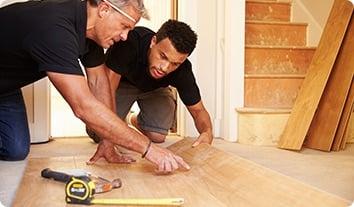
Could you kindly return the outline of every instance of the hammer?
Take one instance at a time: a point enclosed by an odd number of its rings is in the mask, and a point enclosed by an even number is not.
[[[74,173],[75,174],[69,174],[62,172],[51,170],[50,168],[46,168],[41,171],[41,176],[45,178],[52,179],[53,179],[60,182],[67,183],[75,176],[85,176],[89,177],[94,183],[95,185],[95,193],[102,193],[110,191],[114,188],[119,188],[123,185],[122,184],[121,180],[118,178],[111,181],[101,177],[90,174],[92,173],[82,171]]]

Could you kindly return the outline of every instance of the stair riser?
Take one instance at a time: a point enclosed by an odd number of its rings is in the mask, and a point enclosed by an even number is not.
[[[288,46],[306,46],[306,31],[307,25],[278,24],[272,24],[250,23],[246,23],[246,35],[245,40],[246,38],[246,44],[251,45],[257,45]]]
[[[256,113],[252,112],[252,113],[243,112],[241,113],[237,113],[238,121],[238,142],[242,144],[254,145],[267,146],[277,146],[277,143],[284,129],[288,119],[291,113],[264,113],[260,112]],[[354,111],[348,124],[347,143],[354,143]]]
[[[290,10],[291,6],[290,4],[272,3],[249,2],[246,2],[246,20],[250,20],[269,21],[290,21]]]
[[[239,122],[238,131],[238,142],[242,144],[254,145],[267,146],[276,146],[282,132],[285,127],[287,121],[290,113],[282,114],[258,114],[238,113],[238,124]]]
[[[277,2],[277,0],[256,0],[256,2]],[[255,2],[255,0],[246,0],[246,4],[248,2]],[[281,2],[285,2],[283,1],[278,1]]]
[[[296,97],[303,81],[303,78],[245,78],[245,107],[264,108],[290,108],[293,106]]]
[[[246,48],[245,63],[245,73],[248,74],[306,74],[306,72],[312,59],[315,49],[288,49],[266,48]]]

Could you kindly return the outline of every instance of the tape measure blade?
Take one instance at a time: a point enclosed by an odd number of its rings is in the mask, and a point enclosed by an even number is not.
[[[91,202],[91,204],[102,204],[121,205],[149,205],[154,206],[158,205],[179,206],[183,204],[184,204],[184,198],[170,198],[150,199],[135,198],[115,199],[100,199],[94,198]]]

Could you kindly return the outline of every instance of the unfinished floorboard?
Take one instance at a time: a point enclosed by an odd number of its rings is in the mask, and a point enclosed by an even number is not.
[[[354,80],[352,80],[351,87],[346,101],[345,104],[341,118],[337,129],[333,144],[331,150],[336,151],[340,150],[341,149],[341,145],[344,145],[346,142],[346,140],[344,136],[346,129],[347,131],[350,115],[352,112],[354,101]]]
[[[349,25],[340,50],[326,86],[322,96],[318,107],[309,129],[305,142],[305,146],[313,149],[317,149],[325,151],[330,151],[342,113],[351,85],[354,72],[354,60],[353,56],[354,50],[354,19],[353,16]]]
[[[123,183],[123,187],[104,194],[96,195],[95,198],[148,198],[181,197],[185,198],[185,207],[226,206],[323,206],[348,206],[350,202],[331,194],[319,190],[239,157],[227,153],[205,144],[195,148],[191,148],[192,140],[184,139],[169,148],[183,157],[193,168],[189,171],[182,171],[166,176],[158,176],[154,174],[153,166],[145,160],[138,159],[135,164],[127,165],[116,165],[104,163],[88,166],[84,163],[89,157],[67,157],[51,159],[41,158],[30,158],[28,165],[14,202],[14,206],[34,206],[39,207],[43,206],[60,207],[65,206],[64,184],[54,181],[45,179],[40,177],[40,172],[43,168],[64,169],[76,167],[82,169],[86,169],[94,173],[109,179],[120,177]]]
[[[307,74],[294,104],[290,117],[279,141],[278,147],[286,149],[296,150],[300,150],[311,123],[330,74],[338,53],[353,11],[353,7],[352,3],[346,0],[335,0],[335,1],[330,14],[319,44],[308,70]]]

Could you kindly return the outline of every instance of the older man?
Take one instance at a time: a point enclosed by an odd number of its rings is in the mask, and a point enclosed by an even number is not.
[[[103,138],[97,150],[95,158],[102,157],[111,162],[130,162],[130,159],[114,153],[114,143],[140,153],[147,159],[157,165],[161,172],[170,172],[181,167],[189,168],[188,164],[168,150],[159,147],[151,143],[148,138],[131,129],[112,112],[112,98],[108,96],[110,89],[107,77],[102,65],[103,60],[90,61],[88,57],[101,48],[96,45],[106,48],[121,40],[126,40],[128,31],[132,29],[145,12],[142,0],[45,0],[11,4],[0,9],[0,26],[3,28],[0,37],[0,160],[20,160],[25,158],[29,151],[29,132],[23,99],[20,88],[35,81],[47,76],[69,104],[77,117]],[[87,82],[80,67],[78,59],[80,59],[86,68]]]

